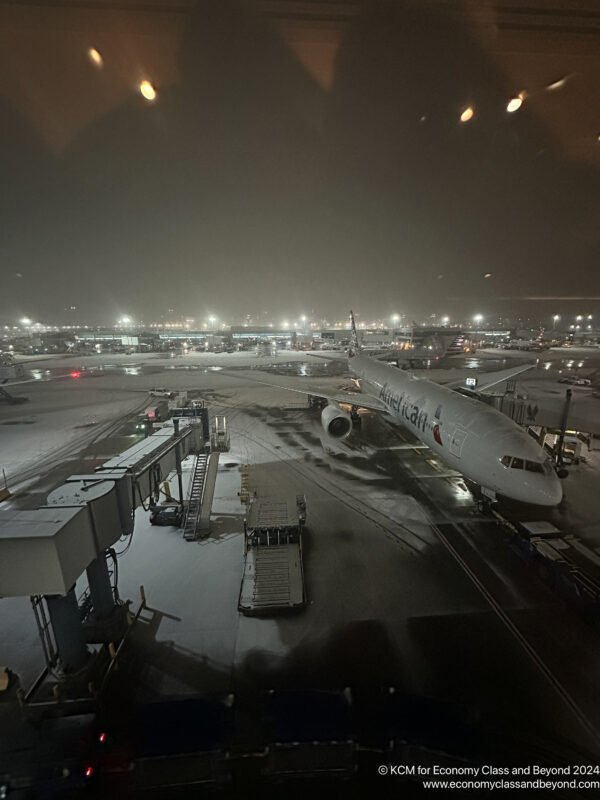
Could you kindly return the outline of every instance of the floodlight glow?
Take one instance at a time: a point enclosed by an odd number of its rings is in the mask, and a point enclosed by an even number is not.
[[[513,113],[520,109],[523,103],[524,99],[524,92],[521,92],[516,96],[510,99],[506,107],[507,112]]]
[[[155,100],[157,95],[156,89],[151,82],[147,80],[142,80],[139,85],[139,90],[141,94],[146,100],[151,102]]]
[[[570,76],[567,75],[547,85],[546,88],[547,90],[554,91],[562,89],[565,85],[567,81]]]
[[[103,59],[99,51],[95,48],[88,48],[88,57],[95,67],[99,69],[103,67]]]

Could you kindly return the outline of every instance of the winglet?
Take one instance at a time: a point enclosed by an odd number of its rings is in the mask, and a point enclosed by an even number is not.
[[[350,358],[351,357],[360,353],[361,347],[359,342],[355,320],[353,311],[350,309],[350,315],[352,335],[352,344],[348,354]]]

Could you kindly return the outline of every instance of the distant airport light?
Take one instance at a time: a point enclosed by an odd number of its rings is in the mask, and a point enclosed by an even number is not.
[[[392,323],[397,324],[400,320],[400,315],[396,313],[391,316]]]
[[[20,321],[21,325],[25,326],[29,326],[32,324],[32,320],[31,319],[27,317],[23,317]]]
[[[588,320],[592,320],[593,317],[590,313],[587,317]]]
[[[482,322],[483,320],[483,315],[479,314],[478,314],[473,317],[473,321],[478,324]]]
[[[464,123],[469,121],[473,119],[475,112],[473,106],[468,106],[461,112],[460,117],[460,121]]]
[[[553,320],[555,321],[559,321],[561,319],[560,315],[556,314],[553,316]]]
[[[87,53],[90,60],[96,68],[101,69],[103,66],[103,59],[99,51],[95,48],[89,48]]]
[[[156,89],[151,82],[147,80],[142,80],[139,85],[139,90],[142,96],[147,100],[151,102],[155,100],[157,95]]]
[[[448,316],[443,316],[441,320],[442,324],[447,325],[449,322],[450,321]]]
[[[120,318],[119,323],[121,325],[129,325],[132,321],[131,317],[128,315],[124,315]]]
[[[487,272],[482,276],[487,279],[492,277],[492,273]]]
[[[581,321],[583,319],[582,315],[577,315],[576,318],[577,321]]]

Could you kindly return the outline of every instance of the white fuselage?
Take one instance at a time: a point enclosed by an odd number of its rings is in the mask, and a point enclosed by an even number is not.
[[[544,506],[555,506],[562,500],[562,487],[549,459],[533,438],[505,415],[475,398],[471,398],[428,380],[359,354],[349,359],[350,370],[360,381],[362,391],[382,401],[392,416],[397,418],[423,442],[441,457],[447,464],[486,489],[512,499]]]

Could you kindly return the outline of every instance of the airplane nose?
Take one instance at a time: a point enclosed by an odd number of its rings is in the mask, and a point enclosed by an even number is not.
[[[547,477],[544,481],[544,485],[538,489],[538,504],[546,506],[556,506],[561,502],[563,495],[563,489],[560,479],[555,475]]]

